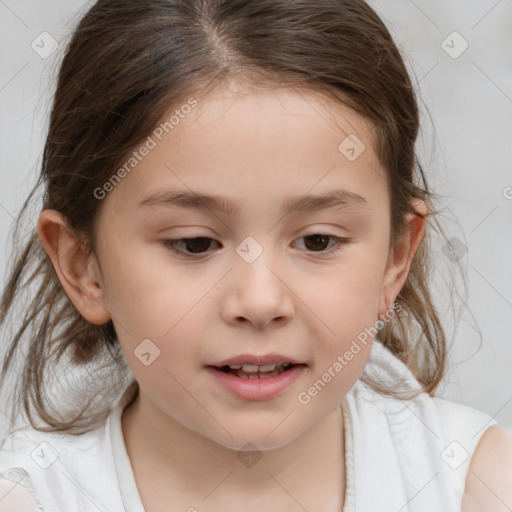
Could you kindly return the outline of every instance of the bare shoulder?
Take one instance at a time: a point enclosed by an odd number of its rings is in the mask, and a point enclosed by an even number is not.
[[[462,506],[462,512],[476,512],[484,510],[488,512],[510,512],[512,508],[512,431],[496,425],[487,429],[478,444],[469,466]]]
[[[22,485],[0,478],[0,512],[39,512],[40,510],[29,493]]]

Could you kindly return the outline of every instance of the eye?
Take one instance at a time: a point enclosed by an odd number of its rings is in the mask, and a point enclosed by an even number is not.
[[[199,256],[207,253],[212,243],[219,243],[208,237],[189,237],[191,238],[169,239],[162,240],[162,244],[168,249],[176,254],[193,258],[197,255]],[[323,253],[329,254],[339,250],[349,243],[350,239],[324,234],[313,234],[302,237],[298,240],[306,239],[305,247],[307,251],[324,254]],[[329,240],[333,240],[334,244],[330,249],[325,250],[326,245],[329,246]]]
[[[349,238],[343,238],[332,235],[322,234],[313,234],[311,235],[307,235],[301,238],[300,240],[304,239],[307,242],[304,244],[306,248],[312,252],[331,253],[339,250],[349,243]],[[329,239],[334,240],[334,245],[327,252],[324,248],[328,243]]]
[[[165,247],[175,253],[184,255],[194,257],[194,255],[199,255],[204,254],[204,251],[208,249],[212,242],[216,242],[212,238],[206,237],[192,237],[194,238],[168,239],[162,241]],[[175,248],[180,245],[191,251],[189,252]]]

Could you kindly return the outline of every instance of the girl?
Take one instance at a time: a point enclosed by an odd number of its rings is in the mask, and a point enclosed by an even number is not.
[[[84,16],[66,50],[58,80],[40,176],[45,198],[34,234],[17,255],[3,295],[1,319],[5,321],[27,283],[39,286],[13,335],[4,360],[2,383],[28,339],[7,436],[0,451],[1,511],[80,511],[131,512],[256,510],[387,511],[502,511],[511,507],[512,435],[486,414],[434,396],[445,372],[447,341],[428,287],[428,234],[435,224],[432,198],[415,154],[419,112],[410,78],[390,34],[374,11],[361,0],[144,0],[98,0]],[[17,419],[21,403],[30,423],[20,428]]]

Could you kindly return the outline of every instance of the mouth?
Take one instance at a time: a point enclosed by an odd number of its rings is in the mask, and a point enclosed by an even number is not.
[[[274,353],[261,354],[247,353],[214,362],[206,367],[213,379],[213,383],[244,400],[259,401],[271,399],[278,396],[305,374],[308,365],[287,355]]]
[[[211,367],[224,373],[232,375],[242,379],[262,379],[274,377],[291,370],[295,366],[306,366],[303,364],[297,364],[290,362],[283,363],[274,363],[266,365],[242,364],[236,364],[216,366]]]

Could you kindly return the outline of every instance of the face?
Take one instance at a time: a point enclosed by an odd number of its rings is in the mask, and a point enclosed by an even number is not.
[[[385,173],[373,149],[370,124],[353,111],[310,92],[289,89],[243,91],[232,85],[198,100],[193,109],[182,108],[179,120],[162,140],[152,135],[155,144],[103,199],[97,226],[97,255],[104,305],[112,318],[125,357],[140,385],[141,399],[170,419],[227,447],[238,449],[250,441],[261,449],[279,447],[308,430],[335,408],[360,376],[371,350],[371,336],[361,343],[361,333],[377,324],[390,250],[390,212]],[[211,367],[219,363],[269,356],[259,362],[270,365],[273,359],[297,363],[281,376],[247,380]],[[207,202],[201,207],[171,198],[175,194],[215,195],[219,203]],[[337,192],[329,202],[304,200],[304,196],[323,196]],[[176,105],[161,118],[165,122],[176,111]],[[346,137],[354,133],[364,146]]]

